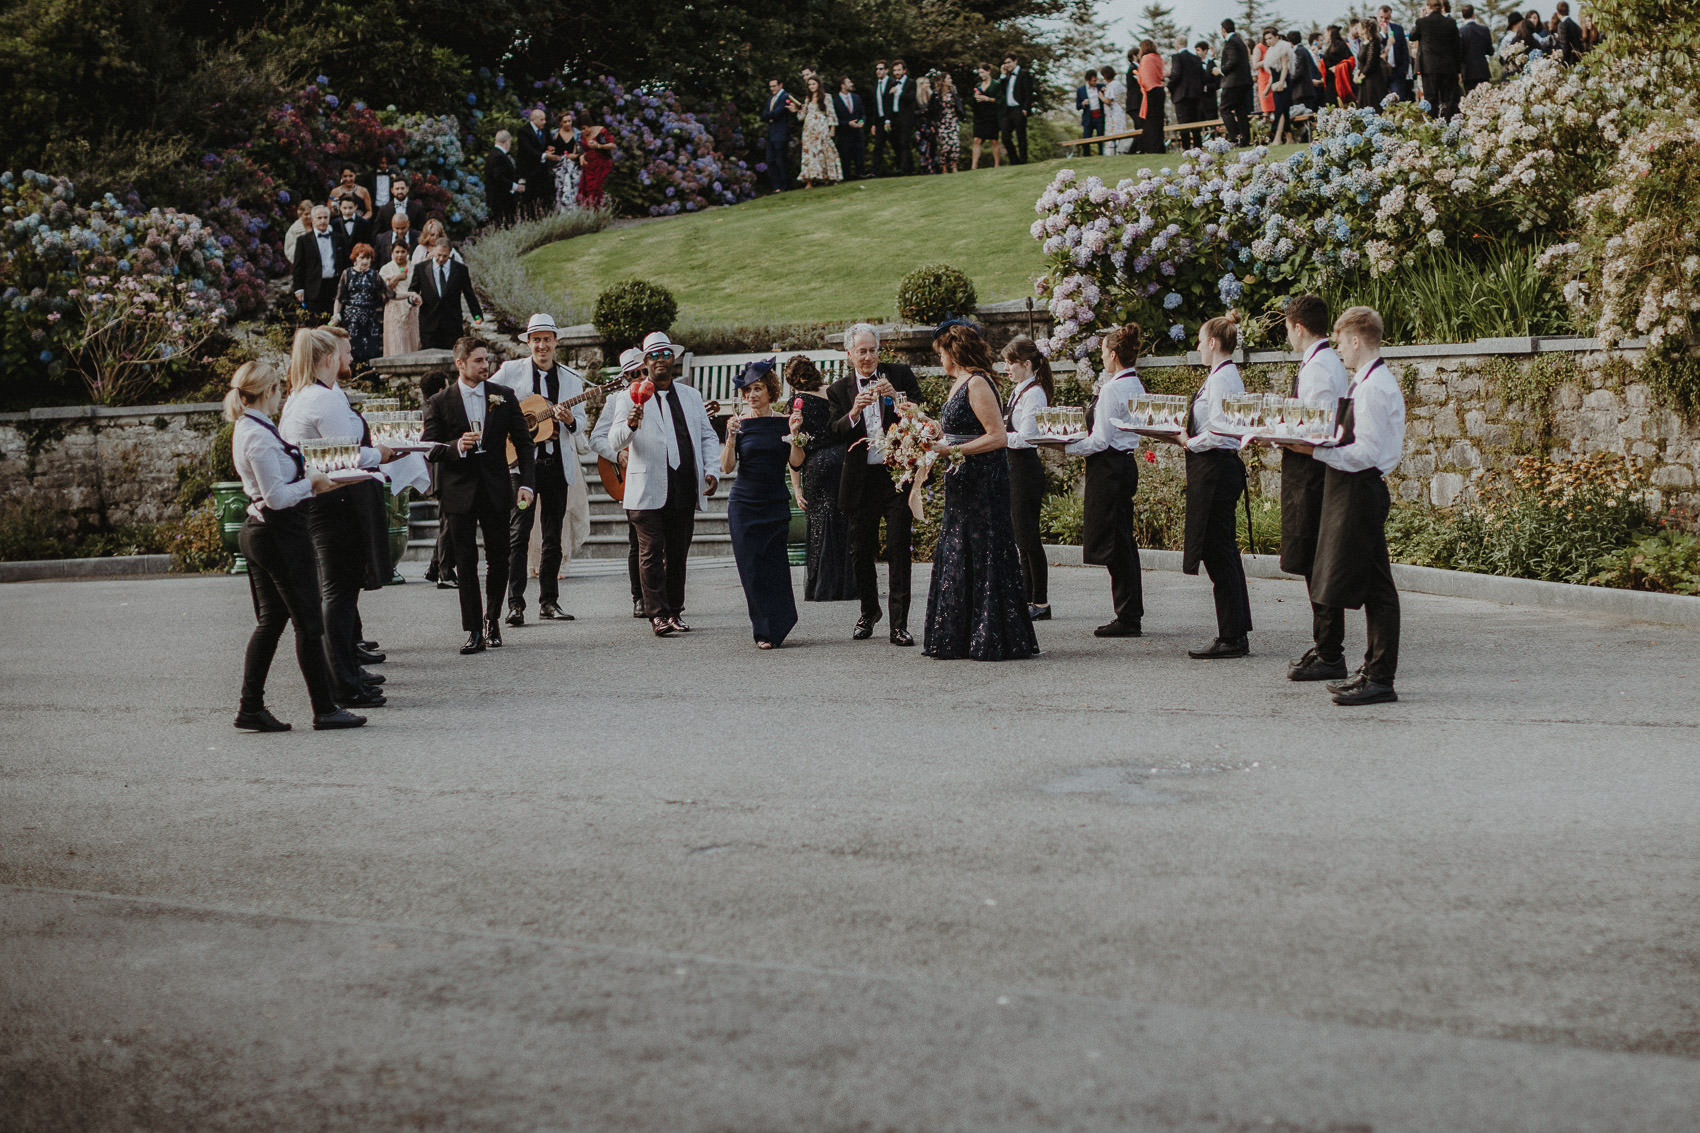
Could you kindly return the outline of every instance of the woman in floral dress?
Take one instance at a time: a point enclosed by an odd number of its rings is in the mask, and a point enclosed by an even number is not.
[[[556,211],[564,211],[576,207],[581,170],[582,149],[580,145],[572,111],[568,110],[560,114],[556,133],[549,140],[550,148],[554,150],[560,159],[555,171],[556,185]]]
[[[932,81],[927,75],[917,79],[914,142],[917,155],[917,171],[925,174],[938,173],[937,144],[940,106],[932,88]]]
[[[351,252],[353,264],[341,274],[333,311],[350,336],[353,359],[358,363],[368,361],[383,354],[384,311],[389,299],[394,297],[392,289],[373,268],[374,250],[368,243],[355,244]]]
[[[837,119],[830,100],[826,97],[819,79],[811,75],[807,80],[807,93],[798,111],[803,123],[802,156],[799,178],[808,189],[817,181],[827,184],[843,181],[842,168],[834,140]]]
[[[958,171],[961,151],[960,123],[964,114],[964,108],[953,79],[947,71],[940,74],[937,99],[940,105],[937,132],[937,157],[940,173],[954,173]]]

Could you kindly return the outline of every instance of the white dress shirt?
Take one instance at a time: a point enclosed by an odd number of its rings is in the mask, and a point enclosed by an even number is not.
[[[1347,396],[1353,401],[1354,437],[1353,443],[1335,448],[1319,448],[1314,451],[1317,459],[1342,472],[1351,473],[1374,469],[1385,475],[1396,469],[1401,460],[1405,426],[1405,403],[1399,384],[1388,366],[1378,357],[1355,374]]]
[[[274,433],[267,416],[250,408],[233,429],[233,462],[250,503],[246,512],[257,521],[264,522],[262,507],[277,511],[295,506],[312,496],[312,487],[293,457],[285,450],[282,440]]]
[[[365,434],[365,421],[354,409],[345,392],[334,382],[328,386],[313,382],[289,395],[277,424],[284,438],[295,444],[310,439],[353,438],[358,442]],[[363,446],[360,451],[359,468],[376,470],[380,463],[380,454],[375,447]]]
[[[461,397],[468,421],[481,432],[487,417],[488,405],[487,400],[488,394],[484,381],[470,387],[463,381],[457,380],[456,387]]]
[[[513,390],[521,401],[534,394],[548,397],[547,384],[530,358],[526,357],[505,362],[488,381]],[[557,403],[583,394],[584,385],[581,376],[571,368],[557,362],[555,368],[557,379]],[[563,451],[561,438],[570,431],[576,432],[583,418],[575,409],[572,429],[557,422],[557,438],[537,445],[538,454],[553,456]],[[575,460],[562,460],[566,484],[573,484]],[[569,450],[573,447],[570,440],[565,443]]]
[[[1092,430],[1086,439],[1068,444],[1064,450],[1071,455],[1087,456],[1107,450],[1132,452],[1139,448],[1144,439],[1138,434],[1118,427],[1117,422],[1133,425],[1130,401],[1143,395],[1145,390],[1136,369],[1129,368],[1118,373],[1100,387],[1095,403]]]
[[[1201,453],[1215,449],[1232,449],[1237,451],[1241,446],[1238,438],[1219,434],[1211,430],[1227,428],[1229,424],[1221,402],[1225,396],[1241,396],[1246,392],[1236,363],[1225,359],[1212,370],[1192,404],[1193,426],[1196,433],[1184,442],[1189,451]]]
[[[861,415],[865,433],[868,438],[866,446],[866,463],[870,465],[882,465],[886,463],[886,439],[883,422],[881,397],[876,395],[871,403],[863,410]],[[858,392],[867,390],[880,379],[877,369],[874,373],[866,377],[856,374]]]
[[[391,195],[391,174],[384,172],[374,172],[374,185],[373,202],[375,208],[384,206],[390,203]]]
[[[1011,107],[1018,107],[1018,102],[1016,96],[1016,79],[1020,72],[1018,65],[1008,74],[1006,104]]]
[[[1312,345],[1306,353],[1298,375],[1296,396],[1308,407],[1323,407],[1334,411],[1340,399],[1346,397],[1351,377],[1337,354],[1324,338]]]
[[[1012,392],[1008,414],[1007,447],[1011,449],[1032,449],[1031,439],[1038,435],[1037,417],[1039,410],[1048,407],[1048,398],[1036,379],[1029,378]]]
[[[321,279],[330,279],[336,277],[335,255],[332,235],[328,229],[324,232],[314,231],[321,263]]]

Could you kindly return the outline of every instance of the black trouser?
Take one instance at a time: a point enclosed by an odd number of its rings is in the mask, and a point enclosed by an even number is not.
[[[1083,562],[1105,565],[1110,576],[1112,601],[1117,621],[1129,626],[1143,618],[1142,577],[1137,545],[1133,537],[1133,503],[1138,487],[1138,453],[1113,449],[1087,456],[1083,488]]]
[[[901,116],[889,120],[898,171],[906,176],[914,172],[914,119],[912,115],[907,117]]]
[[[867,468],[861,499],[851,515],[851,545],[852,563],[863,617],[875,622],[881,615],[876,564],[881,519],[885,520],[891,628],[906,628],[910,601],[912,517],[906,495],[896,490],[884,465],[871,465]],[[858,449],[847,459],[856,459],[861,455]]]
[[[1164,90],[1160,86],[1145,92],[1146,108],[1147,112],[1143,120],[1140,142],[1140,152],[1151,154],[1161,154],[1165,152],[1166,146],[1164,99]]]
[[[567,506],[568,488],[561,456],[539,454],[535,461],[536,497],[532,506],[522,509],[516,505],[509,514],[509,540],[508,591],[510,605],[523,609],[528,573],[528,555],[531,532],[540,517],[542,522],[539,580],[539,604],[557,603],[559,596],[559,573],[564,556],[563,543],[563,523]],[[516,473],[511,479],[517,498],[518,478]]]
[[[1176,99],[1175,103],[1177,123],[1195,122],[1204,120],[1205,99]],[[1202,133],[1200,129],[1179,131],[1180,147],[1185,150],[1200,148],[1202,142]]]
[[[498,505],[480,500],[474,512],[449,514],[446,518],[454,554],[463,627],[468,633],[480,631],[486,620],[493,621],[499,617],[507,584],[508,560],[508,536],[505,511]],[[482,531],[487,567],[486,593],[482,603],[478,592],[477,536]]]
[[[1027,115],[1019,108],[1000,104],[999,112],[1002,142],[1006,156],[1015,164],[1024,164],[1028,159],[1027,130]]]
[[[240,534],[241,549],[245,558],[257,623],[246,650],[239,711],[249,714],[265,708],[265,684],[284,625],[294,621],[297,661],[306,683],[315,716],[337,711],[322,639],[322,618],[313,549],[304,516],[297,507],[278,512],[267,511],[266,523],[249,518]]]
[[[317,572],[322,615],[323,644],[328,668],[336,695],[343,699],[359,695],[363,690],[359,663],[355,655],[359,633],[357,602],[365,578],[366,546],[362,516],[353,498],[340,491],[314,497],[307,505],[307,523]]]
[[[867,171],[867,151],[866,140],[862,130],[852,127],[839,127],[835,140],[841,163],[843,175],[846,180],[856,177],[866,176]]]
[[[892,142],[892,128],[889,120],[881,119],[874,122],[872,129],[872,160],[873,170],[876,176],[883,176],[887,171],[887,162]]]
[[[1245,467],[1237,451],[1214,449],[1186,454],[1187,496],[1187,561],[1201,562],[1212,581],[1219,639],[1232,640],[1245,636],[1252,627],[1247,582],[1237,543],[1235,510],[1239,498],[1246,489]],[[1187,573],[1196,573],[1196,565]]]
[[[1250,145],[1250,116],[1252,112],[1252,86],[1222,88],[1219,94],[1220,115],[1229,139],[1236,146],[1244,147]]]
[[[1458,75],[1442,73],[1422,75],[1426,99],[1430,104],[1430,114],[1437,117],[1449,118],[1457,114],[1460,95]]]
[[[767,139],[765,156],[770,186],[774,192],[784,191],[787,187],[789,178],[787,159],[788,139],[776,139],[771,136]]]
[[[1012,447],[1006,450],[1009,469],[1011,513],[1026,596],[1029,603],[1041,606],[1048,605],[1048,566],[1040,530],[1040,508],[1046,489],[1046,479],[1042,461],[1037,449]]]
[[[449,538],[446,518],[439,513],[439,533],[434,547],[427,577],[435,579],[455,579],[455,570],[452,543]]]
[[[1338,607],[1325,606],[1313,602],[1313,640],[1317,656],[1320,660],[1331,663],[1342,660],[1345,628],[1344,610]]]
[[[640,565],[640,546],[636,526],[628,520],[628,570],[631,593],[634,602],[643,602],[643,592]]]
[[[694,532],[695,509],[693,501],[677,506],[670,504],[660,509],[627,512],[639,542],[639,564],[646,614],[652,618],[678,617],[683,608],[688,556]]]

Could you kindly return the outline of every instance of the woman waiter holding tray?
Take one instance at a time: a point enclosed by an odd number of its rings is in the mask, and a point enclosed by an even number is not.
[[[1214,659],[1246,656],[1249,651],[1247,635],[1252,627],[1246,578],[1237,545],[1234,511],[1238,498],[1246,489],[1246,473],[1235,438],[1212,432],[1227,425],[1222,398],[1244,394],[1243,380],[1231,356],[1238,344],[1237,314],[1210,319],[1201,327],[1198,343],[1200,355],[1209,372],[1192,399],[1181,443],[1186,447],[1186,515],[1183,572],[1196,575],[1201,562],[1213,582],[1218,634],[1209,646],[1188,652],[1193,659]]]
[[[289,731],[290,725],[276,719],[265,706],[264,686],[284,625],[295,622],[297,659],[310,693],[316,730],[360,727],[366,718],[343,710],[335,703],[322,638],[320,599],[314,556],[302,502],[337,487],[320,470],[307,471],[300,449],[284,441],[273,422],[283,400],[281,375],[267,363],[249,361],[234,372],[224,404],[226,417],[233,422],[233,461],[251,505],[239,541],[250,568],[248,574],[257,622],[247,647],[240,704],[234,725],[240,729],[266,732]]]

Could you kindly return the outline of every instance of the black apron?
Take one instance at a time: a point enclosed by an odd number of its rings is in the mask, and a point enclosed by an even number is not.
[[[361,541],[362,589],[377,590],[388,584],[394,573],[389,541],[388,493],[386,484],[381,481],[363,481],[348,486],[335,493],[348,497],[350,511],[357,519]],[[364,418],[350,403],[350,408],[362,422],[361,446],[373,447],[371,432]]]
[[[1315,558],[1310,576],[1310,597],[1314,604],[1355,610],[1363,605],[1368,580],[1374,575],[1377,564],[1388,560],[1384,525],[1390,509],[1390,495],[1382,474],[1375,468],[1350,473],[1326,466]],[[1339,418],[1344,432],[1341,444],[1349,443],[1354,435],[1355,406],[1351,398],[1343,399]]]
[[[1288,449],[1282,455],[1280,568],[1291,574],[1307,576],[1311,573],[1317,543],[1324,484],[1327,466],[1313,457]]]

